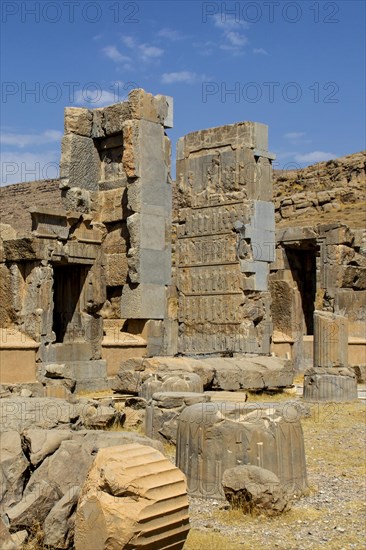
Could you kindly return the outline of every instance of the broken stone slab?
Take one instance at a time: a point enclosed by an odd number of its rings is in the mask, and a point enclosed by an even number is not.
[[[121,550],[131,548],[137,549],[149,547],[151,550],[182,549],[189,531],[188,502],[184,475],[160,453],[154,449],[138,445],[127,445],[102,450],[98,452],[81,492],[76,512],[75,531],[75,550],[83,550],[88,547],[97,550]]]
[[[14,530],[25,528],[31,529],[36,523],[42,524],[47,515],[54,505],[59,499],[61,495],[58,489],[47,481],[42,479],[40,479],[33,491],[27,492],[19,503],[7,509],[6,514],[9,520],[11,529]]]
[[[69,439],[73,436],[70,430],[53,430],[31,429],[23,431],[23,441],[27,448],[30,460],[32,465],[36,466],[44,460],[48,456],[54,453],[59,447],[62,441]]]
[[[18,550],[28,535],[27,531],[24,530],[13,534],[10,533],[9,529],[4,517],[0,517],[0,532],[1,550]]]
[[[173,374],[158,371],[147,378],[143,383],[139,392],[139,396],[147,400],[151,399],[154,393],[161,392],[194,392],[201,393],[203,390],[202,380],[198,374],[186,372],[182,371],[182,372],[177,371]]]
[[[29,463],[23,451],[21,438],[19,433],[14,430],[0,431],[0,510],[4,510],[7,507],[21,501],[24,483],[24,477],[29,467]]]
[[[240,509],[246,514],[251,513],[264,514],[268,516],[276,516],[290,509],[291,506],[289,496],[284,490],[278,477],[271,471],[252,465],[241,465],[225,470],[223,475],[222,484],[225,497],[234,509]]]
[[[223,498],[223,492],[221,484],[223,472],[227,469],[243,464],[252,464],[269,470],[276,474],[287,490],[301,494],[307,486],[307,480],[303,433],[298,410],[292,405],[283,404],[247,403],[221,403],[200,403],[186,408],[179,417],[177,437],[176,463],[187,476],[188,492],[193,496],[213,498]]]
[[[102,406],[96,401],[84,398],[81,398],[74,403],[71,403],[62,399],[54,398],[31,398],[12,397],[0,399],[0,421],[10,429],[16,430],[19,432],[32,428],[52,429],[69,428],[71,427],[80,429],[84,426],[91,427],[107,427],[115,424],[120,425],[123,421],[123,415],[113,407]]]
[[[182,357],[169,357],[135,358],[126,361],[122,364],[112,388],[121,392],[139,392],[145,381],[156,373],[169,373],[173,376],[177,373],[194,373],[200,376],[204,389],[214,389],[230,391],[237,391],[243,389],[257,389],[283,387],[292,386],[294,374],[294,366],[290,360],[269,356],[240,357],[240,356],[230,358],[218,357],[204,358]]]
[[[23,498],[26,498],[28,494],[36,492],[41,483],[45,481],[54,488],[56,488],[59,495],[58,499],[73,490],[74,486],[81,486],[85,479],[88,470],[93,460],[90,447],[81,441],[69,440],[64,440],[53,454],[43,460],[41,464],[32,474],[25,488]]]
[[[204,393],[188,392],[159,392],[154,393],[151,400],[146,408],[145,421],[145,434],[149,437],[166,442],[176,443],[177,429],[179,416],[184,409],[188,406],[198,403],[206,402],[210,401],[210,397]]]
[[[312,367],[305,371],[304,376],[303,397],[305,401],[316,402],[322,401],[329,402],[340,402],[353,401],[357,399],[357,379],[355,371],[350,368],[319,368]]]
[[[71,548],[72,544],[74,517],[72,517],[75,511],[80,491],[80,486],[75,486],[64,495],[53,507],[45,519],[43,527],[44,537],[44,543],[54,548],[63,549]]]

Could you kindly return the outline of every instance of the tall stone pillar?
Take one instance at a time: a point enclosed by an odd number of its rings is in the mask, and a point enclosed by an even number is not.
[[[314,311],[314,342],[313,367],[307,370],[304,377],[304,398],[308,401],[349,401],[357,398],[357,383],[355,373],[348,367],[348,318],[328,312]]]

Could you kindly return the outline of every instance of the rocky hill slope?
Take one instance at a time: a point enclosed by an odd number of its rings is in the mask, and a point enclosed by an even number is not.
[[[27,233],[31,231],[31,217],[29,211],[30,206],[35,206],[53,208],[62,208],[61,195],[59,188],[59,180],[53,179],[51,180],[42,180],[16,184],[0,187],[0,223],[9,224],[21,233]]]
[[[299,170],[283,171],[274,171],[273,181],[274,187],[274,199],[276,211],[276,221],[279,226],[292,225],[308,225],[338,221],[346,223],[352,227],[364,227],[366,222],[366,151],[328,161],[315,164]]]

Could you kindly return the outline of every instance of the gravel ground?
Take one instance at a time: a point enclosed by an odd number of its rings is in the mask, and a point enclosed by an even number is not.
[[[276,518],[244,516],[239,510],[232,511],[226,502],[206,499],[190,498],[190,514],[192,531],[185,547],[186,550],[211,549],[281,549],[286,550],[315,548],[340,550],[345,549],[366,549],[365,455],[366,451],[365,432],[365,404],[359,401],[351,404],[337,404],[311,405],[312,417],[302,420],[305,441],[309,487],[309,494],[295,501],[290,511]],[[215,544],[215,533],[218,540]]]

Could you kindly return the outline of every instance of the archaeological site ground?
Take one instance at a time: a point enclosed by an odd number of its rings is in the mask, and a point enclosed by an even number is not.
[[[179,138],[176,150],[176,180],[172,180],[169,129],[173,127],[173,98],[134,89],[125,101],[98,109],[66,107],[59,179],[15,184],[0,188],[0,412],[1,416],[0,521],[1,549],[151,550],[302,549],[362,549],[365,541],[366,217],[366,153],[362,152],[292,171],[273,171],[274,153],[269,150],[268,127],[261,122],[244,122],[200,130]]]

